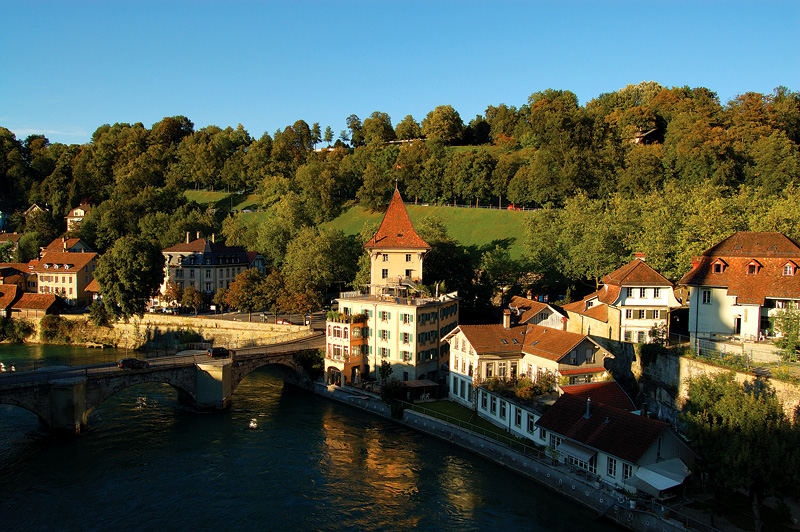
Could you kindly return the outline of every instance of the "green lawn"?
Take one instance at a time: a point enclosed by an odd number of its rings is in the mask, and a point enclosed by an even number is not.
[[[187,199],[202,205],[213,204],[215,208],[227,211],[232,209],[236,210],[251,209],[255,210],[258,206],[255,194],[242,194],[219,191],[197,190],[189,190],[184,193]]]
[[[438,206],[406,205],[409,215],[413,223],[426,216],[435,216],[444,223],[450,235],[465,246],[481,247],[497,243],[507,245],[513,258],[521,258],[525,252],[523,243],[525,228],[525,221],[528,216],[526,212],[476,208],[465,208]],[[355,205],[327,224],[349,235],[358,233],[367,222],[380,222],[384,212],[372,212]]]
[[[414,406],[414,410],[469,429],[507,444],[511,441],[520,441],[505,430],[478,416],[473,410],[448,400],[422,403]],[[469,425],[460,425],[458,422]]]

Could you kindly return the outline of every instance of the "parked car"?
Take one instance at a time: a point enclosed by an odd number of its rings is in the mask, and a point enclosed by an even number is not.
[[[150,365],[147,361],[134,358],[124,358],[119,361],[118,366],[121,369],[146,369],[150,367]]]
[[[230,354],[229,350],[223,347],[213,347],[207,351],[207,355],[212,358],[227,358]]]
[[[276,324],[287,325],[291,325],[291,323],[289,320],[283,319],[277,319],[276,322]]]

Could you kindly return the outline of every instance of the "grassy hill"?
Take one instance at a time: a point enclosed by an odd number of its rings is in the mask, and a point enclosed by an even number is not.
[[[518,259],[525,253],[523,244],[525,225],[528,213],[524,212],[491,209],[436,206],[406,205],[412,223],[426,216],[435,216],[443,222],[451,236],[466,246],[482,246],[495,242],[508,242],[511,256]],[[367,222],[380,222],[384,212],[371,212],[355,205],[326,225],[337,228],[349,235],[358,233]]]
[[[222,210],[228,211],[232,209],[239,211],[245,209],[253,209],[257,208],[257,202],[255,194],[242,194],[219,191],[197,190],[190,190],[184,192],[187,199],[202,205],[213,204],[215,208]]]

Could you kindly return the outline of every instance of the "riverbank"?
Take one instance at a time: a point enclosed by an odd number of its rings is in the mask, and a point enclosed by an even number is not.
[[[325,385],[318,382],[313,384],[313,393],[340,403],[363,410],[458,446],[534,481],[595,512],[598,518],[605,517],[616,524],[631,530],[658,530],[669,532],[692,530],[712,531],[716,529],[684,517],[682,521],[671,518],[667,509],[658,504],[649,508],[635,507],[636,503],[626,496],[605,486],[597,481],[577,476],[563,464],[537,459],[514,450],[491,438],[425,414],[408,409],[403,410],[402,417],[393,417],[390,406],[375,395],[357,390]]]

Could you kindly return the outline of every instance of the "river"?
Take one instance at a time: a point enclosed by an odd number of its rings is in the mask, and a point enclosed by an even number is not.
[[[612,524],[594,520],[592,514],[522,477],[436,439],[308,393],[284,387],[280,370],[265,368],[252,373],[236,389],[229,411],[200,415],[179,406],[176,393],[169,385],[147,384],[126,389],[103,404],[89,417],[89,430],[75,438],[58,438],[39,431],[37,417],[19,408],[0,405],[0,526],[4,530],[96,530],[123,529],[172,530],[254,529],[259,530],[375,530],[422,529],[571,531],[576,530],[618,530]],[[0,346],[0,361],[22,367],[53,364],[106,362],[125,353],[50,346]]]

